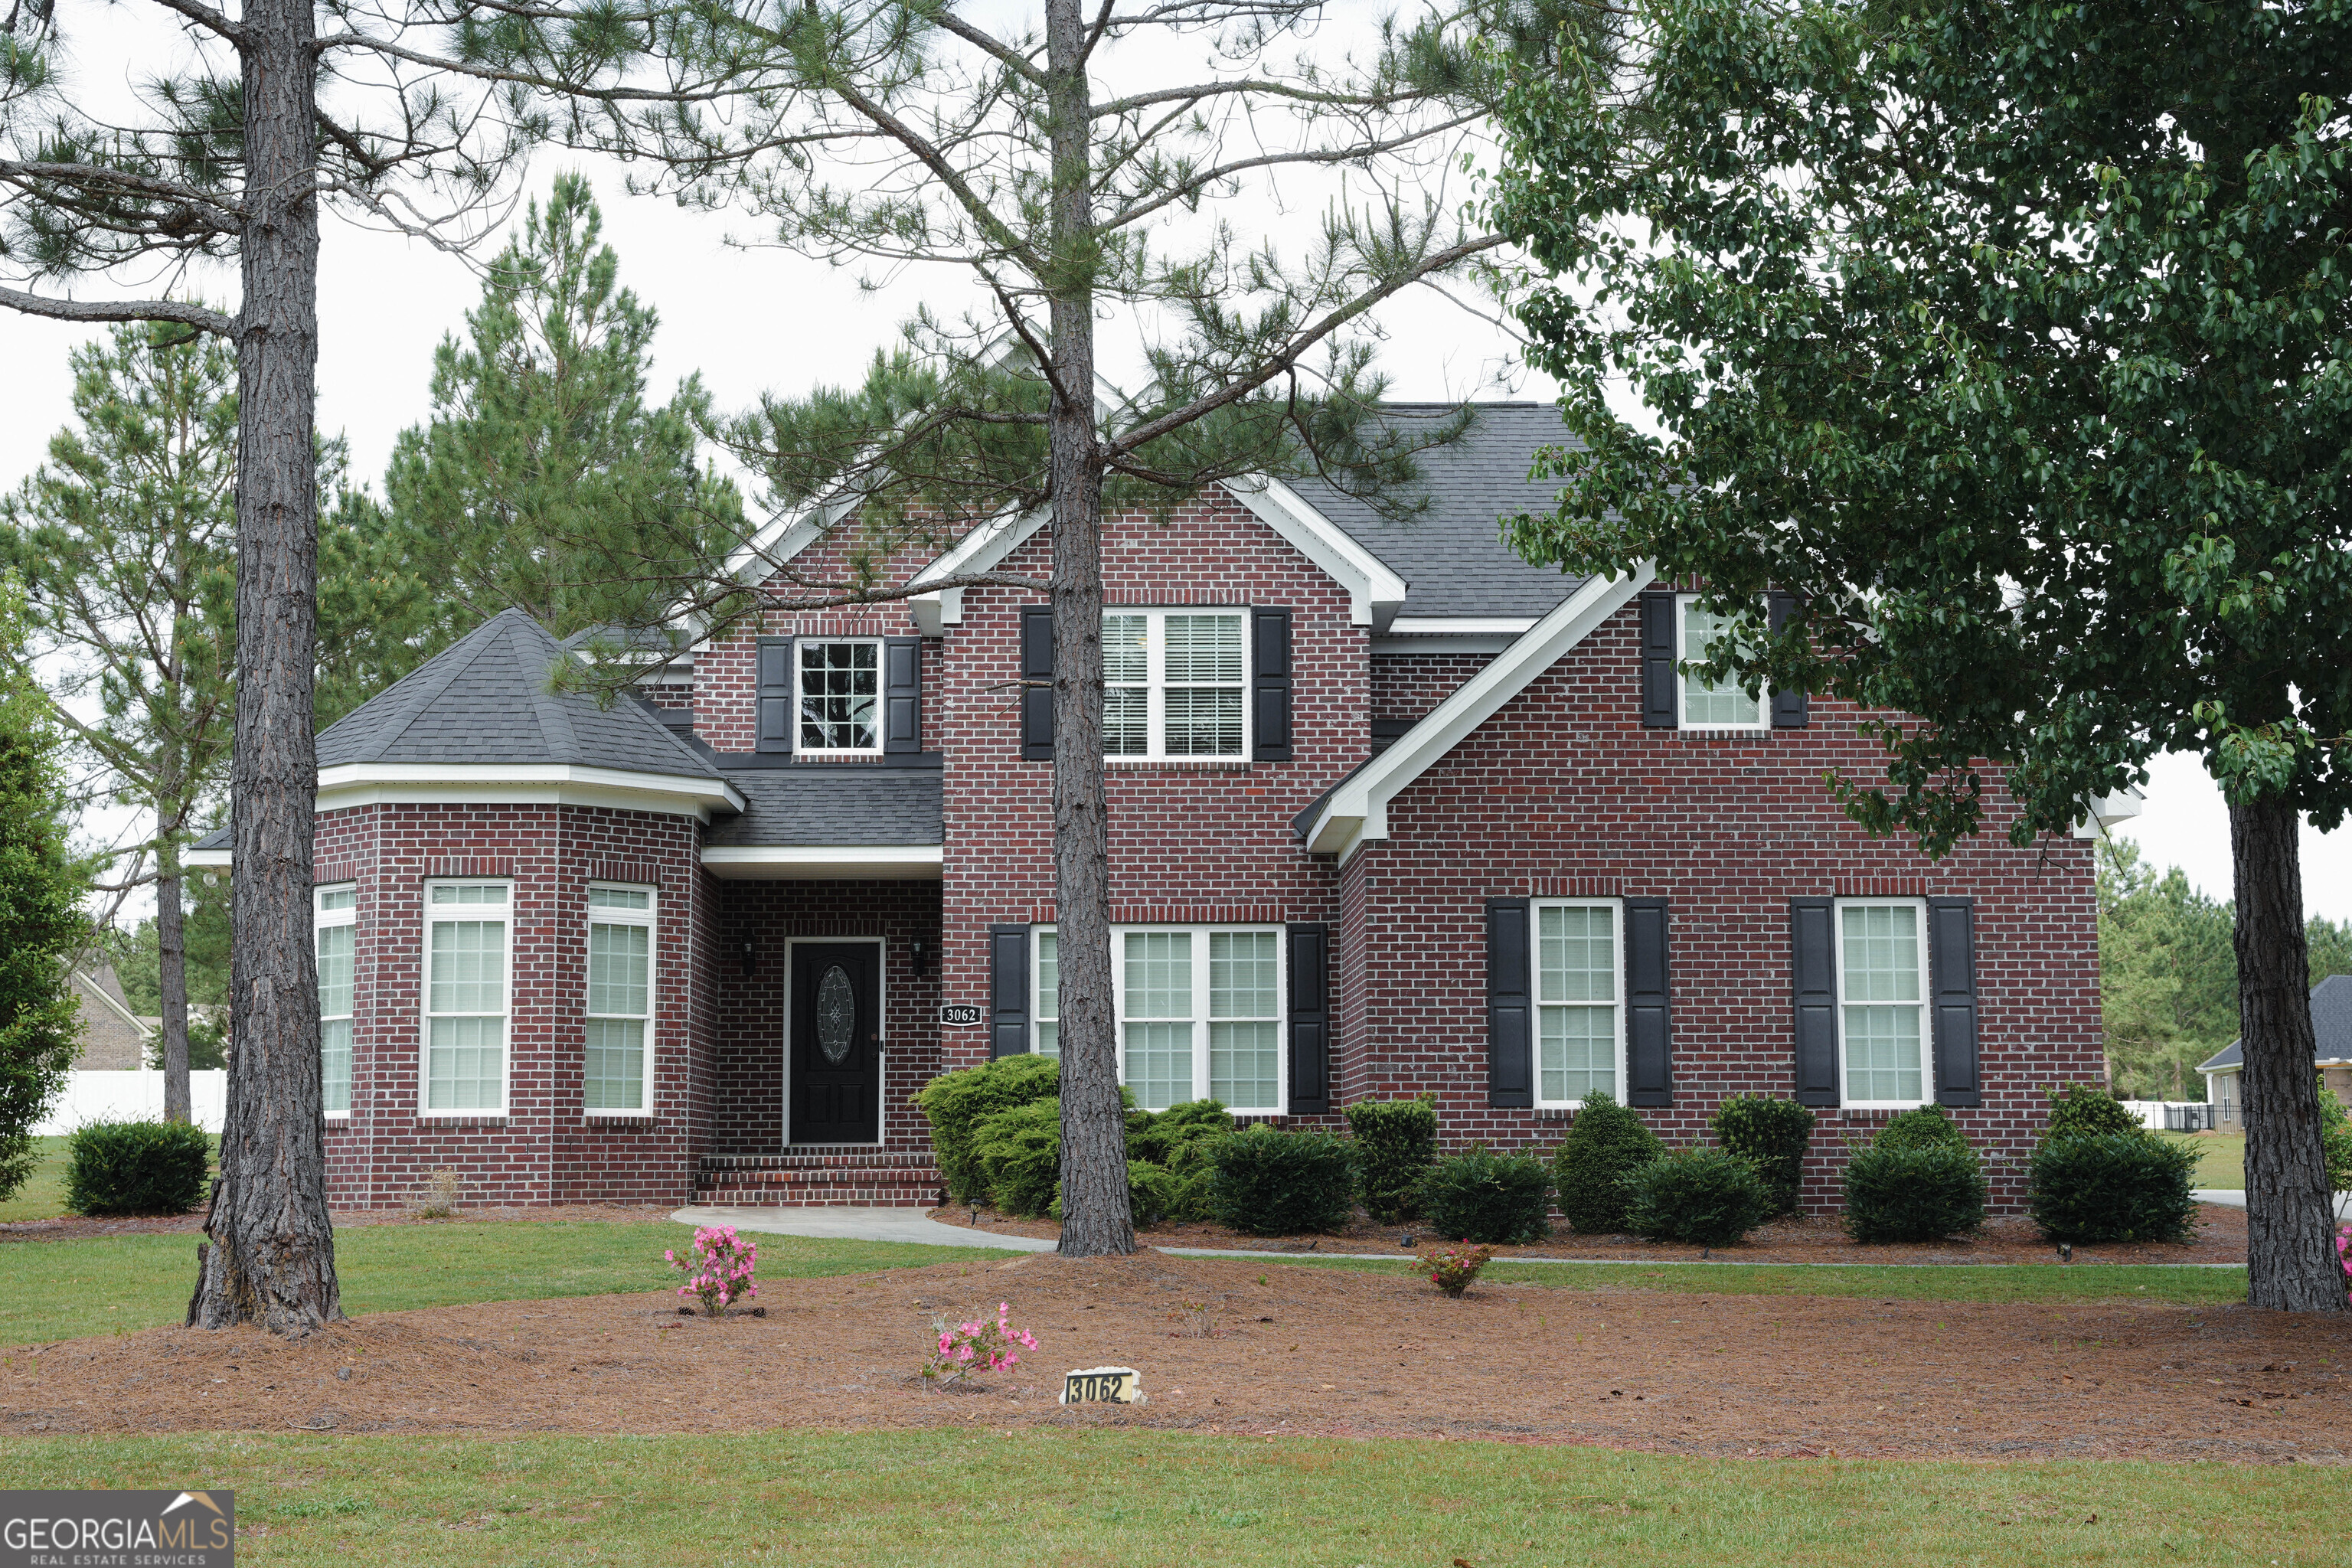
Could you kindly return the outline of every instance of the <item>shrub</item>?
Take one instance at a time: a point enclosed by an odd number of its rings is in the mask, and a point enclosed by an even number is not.
[[[2335,1191],[2352,1190],[2352,1118],[2339,1098],[2323,1085],[2318,1091],[2322,1125],[2323,1152],[2331,1187]]]
[[[975,1150],[978,1124],[1000,1111],[1058,1096],[1058,1059],[1034,1055],[1018,1055],[934,1078],[913,1098],[930,1123],[934,1156],[951,1197],[955,1202],[971,1204],[985,1200],[989,1185]]]
[[[175,1215],[192,1211],[205,1199],[212,1142],[203,1130],[188,1122],[118,1121],[89,1123],[69,1136],[68,1165],[65,1180],[65,1204],[69,1211],[81,1215]]]
[[[1891,1150],[1946,1147],[1973,1152],[1964,1133],[1942,1106],[1927,1104],[1895,1116],[1872,1141],[1872,1147]]]
[[[971,1145],[980,1165],[983,1193],[1000,1211],[1029,1219],[1047,1215],[1058,1191],[1060,1121],[1058,1098],[1014,1105],[987,1117],[975,1129]]]
[[[1723,1100],[1711,1120],[1710,1125],[1722,1149],[1753,1165],[1771,1200],[1773,1215],[1792,1214],[1798,1211],[1802,1164],[1817,1119],[1812,1110],[1790,1100],[1757,1096],[1739,1096]]]
[[[1437,1122],[1433,1098],[1423,1097],[1411,1100],[1360,1102],[1348,1106],[1345,1112],[1351,1131],[1360,1191],[1366,1209],[1378,1222],[1391,1223],[1412,1217],[1418,1207],[1418,1186],[1437,1158]]]
[[[1971,1148],[1945,1142],[1887,1143],[1883,1132],[1879,1140],[1852,1154],[1843,1175],[1847,1229],[1856,1241],[1866,1243],[1929,1241],[1978,1227],[1985,1216],[1987,1188],[1978,1158]]]
[[[1729,1246],[1778,1212],[1771,1191],[1750,1160],[1720,1149],[1695,1148],[1675,1152],[1635,1168],[1623,1178],[1627,1197],[1626,1225],[1636,1234],[1647,1239],[1713,1247]]]
[[[1202,1138],[1177,1145],[1168,1166],[1169,1186],[1163,1217],[1178,1223],[1208,1220],[1214,1216],[1210,1198],[1215,1173],[1215,1152],[1223,1140]]]
[[[1560,1209],[1571,1229],[1587,1234],[1620,1231],[1625,1227],[1625,1193],[1620,1180],[1626,1173],[1664,1154],[1664,1144],[1630,1109],[1622,1106],[1605,1092],[1595,1091],[1586,1098],[1555,1158],[1554,1172]]]
[[[2194,1221],[2193,1179],[2199,1158],[2193,1146],[2153,1138],[2137,1127],[2129,1131],[2048,1138],[2034,1152],[2030,1168],[2028,1213],[2047,1238],[2069,1243],[2171,1241],[2188,1238]]]
[[[1430,1269],[1429,1278],[1449,1297],[1458,1299],[1492,1259],[1492,1251],[1487,1246],[1465,1243],[1424,1254],[1422,1260]]]
[[[919,1370],[926,1382],[940,1385],[959,1383],[975,1373],[1010,1370],[1020,1363],[1019,1349],[1034,1350],[1037,1342],[1033,1332],[1013,1327],[1009,1321],[1009,1302],[1001,1302],[993,1322],[982,1318],[950,1326],[944,1318],[934,1318],[935,1347]]]
[[[1158,1113],[1129,1110],[1127,1118],[1126,1147],[1129,1158],[1167,1167],[1173,1165],[1179,1150],[1190,1143],[1231,1135],[1235,1124],[1223,1104],[1212,1098],[1173,1105]]]
[[[1207,1202],[1214,1219],[1236,1230],[1255,1236],[1339,1230],[1351,1218],[1354,1195],[1354,1163],[1343,1141],[1317,1131],[1282,1132],[1261,1124],[1210,1145],[1213,1168]]]
[[[2048,1124],[2042,1138],[2045,1142],[2070,1136],[2137,1133],[2147,1130],[2143,1119],[2101,1088],[2083,1083],[2048,1089],[2047,1092],[2051,1104]]]
[[[1126,1162],[1131,1219],[1139,1228],[1170,1216],[1175,1181],[1164,1168],[1148,1162],[1131,1159]],[[1065,1217],[1064,1205],[1058,1184],[1046,1214],[1058,1225]]]
[[[1499,1155],[1478,1146],[1438,1163],[1424,1174],[1419,1193],[1420,1206],[1435,1232],[1448,1238],[1501,1245],[1516,1245],[1538,1240],[1547,1235],[1551,1179],[1544,1162],[1534,1154]]]
[[[756,1272],[757,1243],[740,1237],[733,1226],[697,1227],[688,1259],[681,1260],[674,1250],[664,1251],[667,1266],[687,1278],[677,1294],[700,1300],[706,1316],[722,1318],[732,1301],[757,1298]]]

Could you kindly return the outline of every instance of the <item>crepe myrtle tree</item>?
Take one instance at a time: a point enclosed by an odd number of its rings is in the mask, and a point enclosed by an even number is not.
[[[2198,752],[2227,798],[2233,846],[2238,1011],[2243,1043],[2252,1301],[2265,1308],[2344,1311],[2315,1101],[2297,818],[2332,828],[2352,800],[2352,660],[2344,656],[2352,614],[2352,255],[2351,14],[2333,5],[2105,6],[1931,0],[1904,7],[1653,0],[1634,18],[1647,118],[1636,128],[1589,89],[1609,64],[1522,79],[1508,99],[1493,216],[1550,274],[1517,307],[1581,446],[1555,452],[1559,510],[1508,524],[1527,557],[1591,570],[1646,558],[1740,620],[1711,668],[1917,716],[1875,723],[1885,775],[1829,781],[1856,820],[1941,854],[1985,821],[1986,762],[2002,769],[2018,845],[2081,822],[2091,801],[2143,782],[2157,752]],[[1767,584],[1802,598],[1777,632],[1755,613]],[[1643,421],[1609,401],[1620,379],[1643,405]]]

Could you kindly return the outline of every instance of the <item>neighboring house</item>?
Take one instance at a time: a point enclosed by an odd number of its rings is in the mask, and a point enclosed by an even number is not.
[[[73,1064],[74,1070],[126,1070],[142,1068],[154,1027],[133,1013],[112,965],[101,963],[93,968],[75,969],[69,978],[76,997],[82,1028],[81,1048]]]
[[[2347,1103],[2352,1105],[2352,975],[2333,975],[2320,981],[2311,991],[2310,999],[2316,1048],[2315,1062],[2324,1084]],[[2239,1126],[2242,1113],[2241,1081],[2243,1067],[2242,1042],[2241,1038],[2197,1068],[2205,1076],[2217,1127]]]
[[[1726,1094],[1793,1096],[1821,1110],[1805,1198],[1832,1207],[1843,1152],[1903,1108],[1940,1101],[1988,1154],[1997,1206],[2014,1211],[2050,1084],[2095,1079],[2101,1064],[2091,845],[2075,837],[2011,847],[2012,804],[1989,773],[1987,830],[1939,862],[1856,828],[1822,789],[1825,768],[1877,776],[1882,756],[1848,703],[1713,689],[1676,668],[1712,635],[1707,618],[1646,572],[1612,582],[1528,567],[1497,542],[1497,515],[1549,503],[1529,459],[1561,430],[1548,407],[1489,405],[1467,438],[1425,458],[1430,509],[1394,521],[1319,483],[1233,483],[1173,510],[1107,518],[1104,542],[1114,963],[1124,1078],[1147,1107],[1213,1094],[1245,1118],[1328,1126],[1355,1100],[1433,1094],[1448,1145],[1551,1146],[1588,1091],[1612,1090],[1675,1143],[1696,1142]],[[902,602],[769,617],[675,664],[645,704],[551,693],[555,642],[520,613],[499,616],[321,735],[315,868],[331,1197],[339,1205],[395,1205],[434,1169],[458,1168],[480,1201],[928,1202],[939,1188],[914,1091],[940,1070],[1057,1046],[1051,783],[1051,622],[1036,592],[996,586],[928,591]],[[979,527],[938,559],[899,563],[898,584],[992,569],[1045,578],[1053,531],[1035,514]],[[774,522],[760,543],[814,580],[841,570],[852,519],[823,510]],[[226,865],[226,833],[190,860]]]

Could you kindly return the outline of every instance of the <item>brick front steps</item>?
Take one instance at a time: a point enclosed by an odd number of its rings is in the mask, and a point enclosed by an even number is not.
[[[942,1189],[938,1169],[929,1154],[863,1148],[814,1148],[764,1154],[711,1155],[703,1157],[695,1183],[695,1203],[708,1205],[933,1206]]]

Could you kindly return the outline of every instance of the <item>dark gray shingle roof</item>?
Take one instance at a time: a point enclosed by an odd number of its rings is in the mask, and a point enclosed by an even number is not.
[[[2334,975],[2322,979],[2311,991],[2311,1006],[2316,1046],[2316,1061],[2352,1060],[2352,975]],[[2242,1038],[2198,1067],[2200,1073],[2242,1068],[2243,1059]]]
[[[1408,583],[1403,616],[1540,616],[1559,605],[1584,579],[1526,563],[1501,542],[1498,519],[1507,513],[1549,510],[1559,487],[1556,481],[1528,479],[1535,453],[1542,447],[1571,442],[1556,408],[1546,404],[1476,404],[1473,425],[1459,440],[1426,451],[1416,459],[1428,507],[1401,521],[1385,518],[1370,506],[1318,479],[1293,479],[1290,487]],[[1391,405],[1382,416],[1401,427],[1441,422],[1458,405],[1437,404]]]
[[[928,768],[900,768],[853,763],[805,763],[769,769],[731,769],[724,774],[746,800],[746,810],[735,817],[714,822],[705,842],[711,847],[845,847],[894,845],[939,845],[942,843],[941,772]]]
[[[225,850],[232,847],[232,826],[225,825],[200,837],[191,847],[197,850]]]
[[[590,694],[550,692],[549,676],[557,660],[570,658],[541,626],[520,609],[500,613],[323,732],[317,742],[321,769],[356,763],[574,764],[676,776],[716,778],[715,770],[635,701],[620,700],[603,707]]]

